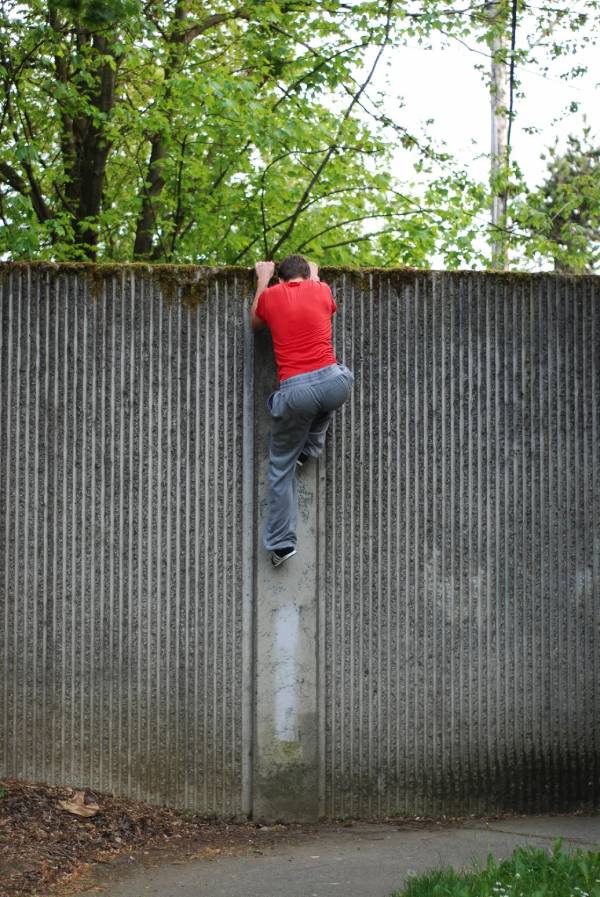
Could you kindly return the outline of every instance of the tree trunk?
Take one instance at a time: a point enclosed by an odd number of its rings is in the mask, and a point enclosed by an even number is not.
[[[161,194],[165,183],[162,173],[162,161],[167,153],[166,142],[162,133],[154,133],[151,139],[151,149],[146,180],[149,186],[142,186],[143,195],[142,204],[138,220],[134,245],[134,258],[157,258],[157,253],[152,246],[156,229],[157,219],[154,199]],[[181,50],[187,41],[182,25],[188,14],[189,0],[178,0],[173,15],[169,51],[164,71],[165,101],[169,98],[171,91],[169,80],[177,68]]]
[[[153,253],[153,238],[156,226],[155,215],[155,210],[152,200],[161,193],[165,182],[162,176],[160,163],[166,154],[166,148],[161,135],[155,134],[152,139],[152,145],[148,167],[148,178],[149,186],[144,189],[144,195],[136,232],[134,247],[134,258],[150,258]]]
[[[77,242],[86,246],[89,257],[94,259],[96,253],[97,233],[95,228],[89,221],[97,218],[102,208],[107,161],[111,146],[104,134],[103,125],[98,126],[89,117],[80,148],[80,190],[78,211]],[[110,64],[105,63],[100,67],[98,92],[94,98],[94,105],[105,116],[109,115],[114,105],[115,85],[116,78],[114,69]],[[100,35],[94,35],[93,46],[103,56],[106,52],[106,39]]]
[[[107,161],[111,146],[105,135],[103,123],[97,125],[93,116],[83,115],[71,116],[61,108],[61,147],[65,181],[63,203],[70,214],[75,234],[75,242],[84,248],[85,254],[91,259],[95,259],[96,253],[97,233],[93,223],[101,212],[105,182]],[[97,69],[95,83],[87,92],[87,98],[106,120],[115,106],[116,60],[115,65],[103,61]],[[93,33],[82,27],[76,29],[76,43],[78,52],[89,43],[99,56],[107,56],[107,41],[103,34]],[[70,77],[68,58],[58,54],[55,58],[56,79],[65,84],[69,83]],[[63,25],[56,11],[49,8],[49,23],[57,33],[62,33]]]
[[[507,215],[507,201],[506,192],[497,186],[506,172],[507,159],[508,109],[508,67],[506,61],[508,49],[507,35],[503,32],[495,35],[490,44],[492,58],[491,63],[491,166],[490,177],[493,191],[491,213],[492,235],[492,268],[503,270],[507,267],[508,258],[506,233]],[[502,16],[502,0],[494,0],[487,4],[487,14],[494,19]]]

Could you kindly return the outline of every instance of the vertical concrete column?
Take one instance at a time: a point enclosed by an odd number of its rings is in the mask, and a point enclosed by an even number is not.
[[[298,821],[314,821],[318,815],[318,750],[316,609],[317,599],[316,465],[310,464],[299,474],[298,554],[279,568],[274,568],[262,545],[261,534],[267,508],[267,471],[270,419],[266,405],[267,397],[277,386],[275,367],[269,334],[261,333],[255,336],[255,399],[256,541],[255,595],[256,617],[255,666],[256,672],[253,815],[256,819]]]

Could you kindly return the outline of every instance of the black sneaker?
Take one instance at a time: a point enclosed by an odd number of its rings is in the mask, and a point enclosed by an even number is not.
[[[276,567],[282,564],[288,559],[297,553],[296,548],[292,547],[287,547],[280,549],[276,549],[272,552],[271,559],[272,565]]]
[[[299,468],[300,466],[300,468],[309,460],[310,456],[306,453],[302,452],[297,459],[296,463]]]

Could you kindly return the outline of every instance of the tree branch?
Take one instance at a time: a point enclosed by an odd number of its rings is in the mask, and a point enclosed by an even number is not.
[[[404,215],[413,214],[414,209],[403,212],[376,213],[359,216],[338,222],[323,229],[312,236],[296,247],[295,252],[301,252],[303,248],[324,234],[340,227],[366,220],[381,218],[391,218],[400,217]]]
[[[388,0],[387,7],[387,15],[384,39],[366,78],[354,95],[344,114],[337,130],[334,142],[315,171],[297,204],[287,228],[271,249],[270,255],[274,255],[280,247],[290,236],[303,207],[315,184],[331,158],[341,135],[342,130],[352,111],[370,82],[374,74],[378,64],[389,41],[391,25],[391,17],[394,0]]]
[[[174,228],[171,240],[171,257],[174,253],[179,231],[183,222],[182,205],[182,188],[184,163],[187,135],[185,135],[182,141],[180,158],[178,168],[176,192],[177,201],[174,216]]]
[[[378,189],[370,185],[360,188],[353,185],[348,187],[338,188],[319,195],[307,200],[302,209],[303,212],[312,205],[333,195],[346,192],[370,192]],[[263,236],[259,235],[252,240],[233,260],[234,264],[240,261],[243,257]],[[395,190],[391,190],[393,194],[407,202],[412,203],[420,209],[418,201],[407,195]],[[268,227],[267,232],[271,231],[288,222],[292,216],[293,212]],[[224,241],[221,239],[218,245]]]
[[[248,17],[248,11],[246,7],[241,7],[229,13],[220,13],[209,15],[203,20],[190,27],[182,33],[180,39],[185,45],[189,45],[195,38],[209,30],[225,22]]]
[[[377,236],[388,233],[395,233],[397,228],[386,228],[381,230],[362,235],[354,238],[330,244],[325,244],[322,249],[329,249],[367,241]]]
[[[332,60],[355,50],[369,46],[365,41],[357,44],[351,45],[333,54],[326,56],[322,56],[308,46],[308,49],[316,56],[320,59],[319,63],[301,76],[283,92],[282,96],[275,103],[272,111],[274,111],[287,99],[296,91],[298,87],[323,68],[327,63],[331,63]],[[301,42],[302,45],[307,46]]]
[[[518,0],[512,0],[511,37],[511,42],[509,80],[509,101],[508,120],[507,143],[507,164],[509,160],[511,145],[511,136],[513,117],[514,94],[515,74],[515,52],[516,44],[517,14]]]
[[[7,184],[22,195],[27,196],[29,195],[26,182],[12,166],[6,162],[0,161],[0,178]]]
[[[36,215],[41,224],[53,217],[52,213],[44,199],[39,186],[30,165],[23,163],[29,183],[29,187],[27,181],[8,163],[0,161],[0,178],[17,192],[30,199]]]

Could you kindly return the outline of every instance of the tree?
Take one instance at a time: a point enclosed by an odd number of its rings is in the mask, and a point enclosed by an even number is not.
[[[578,51],[587,44],[597,42],[597,30],[589,27],[598,17],[600,5],[596,0],[585,0],[574,9],[552,2],[533,5],[525,0],[488,0],[485,4],[485,19],[481,19],[484,39],[489,48],[490,64],[486,77],[488,81],[491,106],[490,188],[491,222],[490,235],[491,263],[494,268],[507,268],[509,246],[520,250],[517,220],[511,224],[511,215],[522,215],[522,194],[529,194],[518,165],[511,153],[511,135],[515,113],[515,99],[522,97],[518,73],[523,64],[537,69],[540,74],[547,75],[558,58],[575,57],[573,65],[560,75],[566,79],[581,77],[586,71],[577,58]],[[521,47],[517,40],[517,32],[521,35]],[[486,71],[481,64],[478,69]]]
[[[0,119],[0,213],[5,225],[0,250],[15,257],[139,259],[246,263],[256,253],[271,255],[303,246],[334,261],[351,258],[369,224],[379,223],[411,237],[410,217],[420,208],[415,199],[395,186],[386,168],[392,142],[384,133],[391,125],[371,106],[369,127],[364,123],[365,91],[385,50],[404,21],[425,34],[436,22],[420,15],[407,19],[404,4],[301,0],[242,4],[221,0],[209,11],[197,0],[39,0],[3,3],[0,36],[0,72],[5,90]],[[422,154],[436,157],[431,147],[394,125],[391,133]],[[444,0],[433,0],[430,11],[443,14]]]
[[[491,200],[491,259],[493,267],[503,269],[508,264],[506,232],[507,195],[504,185],[506,168],[509,162],[509,151],[508,128],[509,120],[508,97],[509,85],[507,57],[508,53],[508,36],[504,26],[504,17],[506,5],[502,0],[494,0],[485,6],[492,25],[490,32],[491,70],[490,75],[491,125],[490,169]],[[501,27],[495,27],[499,21]],[[515,5],[517,0],[511,0]]]
[[[0,253],[13,258],[98,259],[248,264],[260,256],[303,250],[322,263],[426,265],[434,254],[441,254],[448,266],[483,263],[475,218],[489,198],[446,153],[438,152],[427,135],[413,135],[400,120],[391,120],[372,88],[374,72],[390,59],[389,49],[442,34],[462,40],[491,26],[480,0],[457,6],[450,0],[384,0],[262,0],[216,0],[209,7],[200,0],[0,0],[0,76],[4,87],[0,115]],[[390,172],[393,151],[408,153],[416,175],[429,178],[425,187],[395,181]]]
[[[548,150],[548,176],[539,189],[527,193],[515,210],[515,217],[520,229],[527,233],[527,254],[528,258],[551,257],[556,271],[575,273],[592,272],[600,270],[600,147],[593,141],[588,127],[582,137],[569,135],[566,150],[560,151],[558,142]]]

